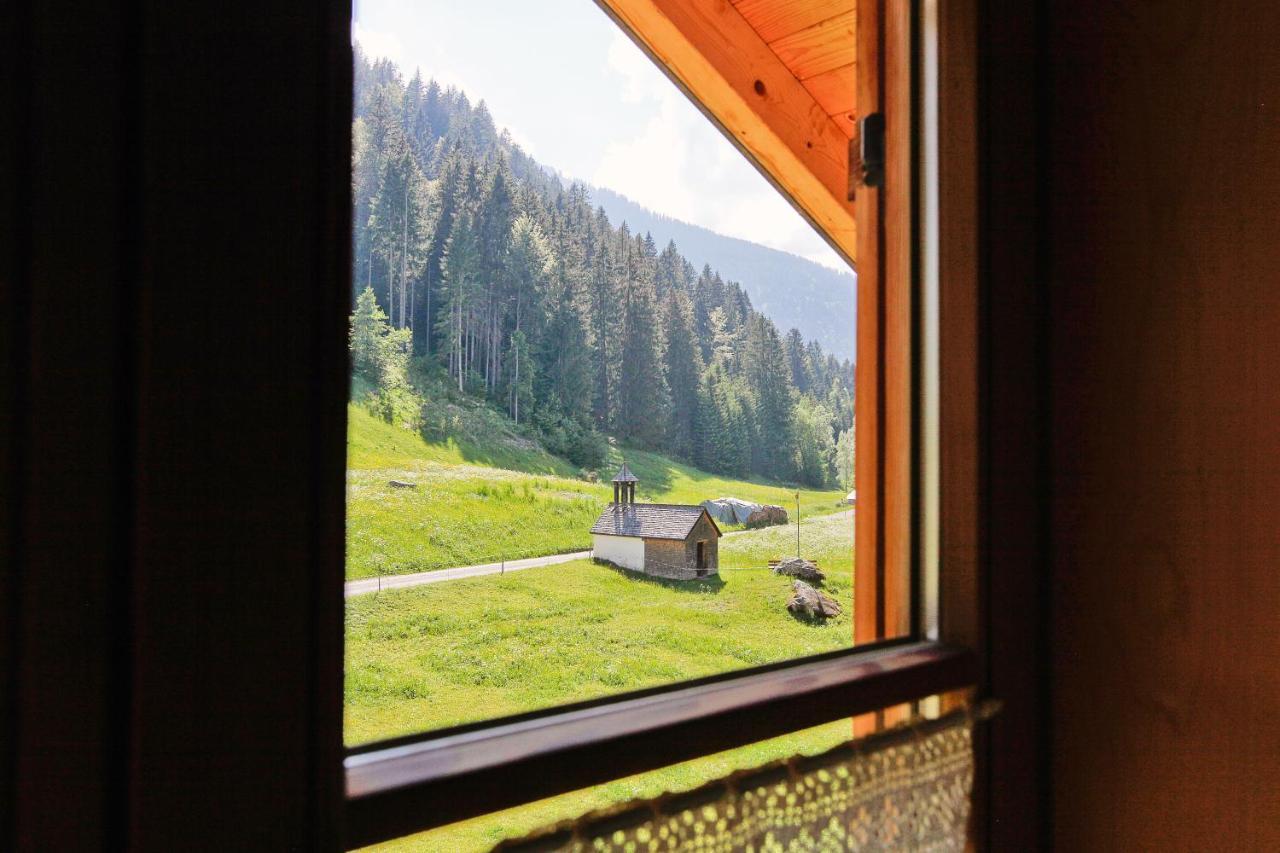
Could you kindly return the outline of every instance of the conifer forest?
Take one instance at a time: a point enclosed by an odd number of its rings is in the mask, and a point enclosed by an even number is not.
[[[626,222],[612,222],[581,183],[570,182],[531,159],[496,125],[483,100],[472,104],[465,94],[367,56],[357,46],[353,135],[352,357],[355,374],[368,384],[388,419],[416,421],[416,411],[432,409],[431,388],[469,396],[505,413],[522,433],[585,470],[602,465],[610,438],[620,445],[655,450],[713,473],[823,486],[848,486],[852,478],[854,371],[851,362],[835,358],[795,329],[782,332],[753,306],[741,287],[706,266],[697,270],[672,242],[659,247],[648,233],[633,233]]]

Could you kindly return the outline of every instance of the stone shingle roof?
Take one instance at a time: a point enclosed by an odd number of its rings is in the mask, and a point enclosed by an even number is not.
[[[705,511],[701,506],[654,504],[610,504],[604,510],[591,529],[591,533],[632,537],[685,540]]]
[[[622,467],[611,481],[616,483],[627,482],[638,482],[638,479],[632,473],[625,462],[623,462]]]

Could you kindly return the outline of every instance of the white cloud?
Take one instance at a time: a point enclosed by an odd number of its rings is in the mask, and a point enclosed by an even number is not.
[[[403,43],[395,34],[372,29],[362,24],[358,21],[352,21],[352,36],[353,42],[358,42],[367,56],[374,58],[386,58],[397,64],[403,70],[413,67],[406,59],[406,51]]]
[[[607,143],[591,181],[621,193],[651,209],[726,234],[784,250],[837,269],[848,268],[802,218],[707,119],[685,97],[628,38],[616,33],[608,49],[607,71],[616,79],[617,91],[624,102],[652,115],[636,136]]]
[[[449,0],[359,0],[352,34],[369,56],[390,58],[409,76],[417,68],[443,85],[461,88],[473,102],[485,97],[495,120],[525,151],[547,166],[623,194],[653,210],[723,233],[784,250],[839,269],[848,268],[777,192],[631,41],[587,4],[581,15],[565,1],[557,13],[562,18],[546,32],[537,32],[556,4],[508,5],[508,0],[472,0],[466,5]]]

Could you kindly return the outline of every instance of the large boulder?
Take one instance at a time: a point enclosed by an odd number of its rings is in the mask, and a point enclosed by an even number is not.
[[[746,523],[747,527],[758,527],[787,524],[788,520],[787,511],[778,505],[763,505],[758,509],[752,512],[748,517]]]
[[[796,579],[793,583],[793,595],[786,605],[788,610],[795,615],[815,619],[824,619],[837,616],[841,613],[841,608],[835,600],[806,583]]]
[[[797,557],[780,561],[773,569],[776,573],[793,577],[812,583],[819,583],[825,580],[825,575],[813,562]]]
[[[716,521],[728,524],[745,524],[753,512],[760,510],[762,505],[728,497],[724,497],[713,500],[704,500],[701,504]]]

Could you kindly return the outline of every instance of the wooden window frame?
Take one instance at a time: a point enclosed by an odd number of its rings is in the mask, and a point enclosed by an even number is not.
[[[977,565],[977,404],[976,131],[973,117],[976,13],[972,0],[936,5],[923,0],[873,0],[859,9],[858,66],[884,68],[876,81],[859,75],[858,116],[882,111],[886,118],[886,178],[882,187],[857,187],[858,241],[857,525],[855,553],[860,557],[852,649],[357,747],[346,751],[346,846],[364,846],[846,717],[855,717],[855,734],[902,719],[912,703],[933,695],[952,705],[983,683]],[[920,53],[927,48],[935,61],[929,67],[948,85],[944,97],[934,88],[936,148],[933,246],[946,279],[936,294],[936,325],[923,329],[918,182],[921,150],[912,129],[920,125]],[[936,336],[936,470],[922,473],[920,340],[925,332]],[[923,477],[935,477],[939,569],[932,614],[923,610],[921,555],[931,552],[918,535]],[[981,773],[974,814],[984,812]],[[920,42],[923,21],[932,31],[930,44]]]
[[[350,231],[350,3],[330,0],[268,0],[254,4],[11,4],[0,32],[8,74],[0,76],[0,111],[17,130],[0,141],[9,170],[0,169],[0,266],[9,358],[0,368],[0,393],[15,414],[0,444],[0,548],[8,560],[0,573],[0,773],[0,848],[179,848],[192,837],[218,848],[336,849],[373,807],[345,797],[342,730],[344,470]],[[1051,118],[1036,99],[1056,71],[1038,3],[981,14],[974,0],[915,0],[936,3],[938,208],[939,306],[938,623],[922,633],[975,656],[977,690],[1005,703],[994,723],[977,730],[974,840],[998,850],[1044,848],[1052,830],[1049,625],[1052,461],[1043,275],[1052,232],[1042,215]],[[837,657],[852,670],[863,650]]]

